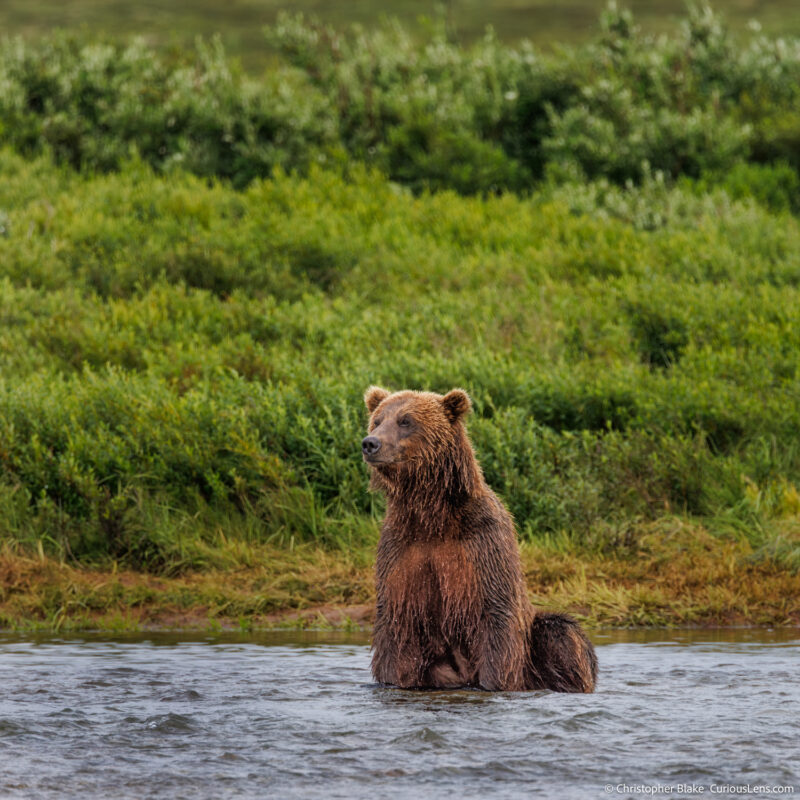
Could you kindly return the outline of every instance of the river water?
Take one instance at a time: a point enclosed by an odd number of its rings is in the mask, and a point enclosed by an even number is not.
[[[370,676],[368,640],[362,635],[307,633],[42,637],[0,633],[0,798],[293,798],[567,798],[669,796],[740,797],[744,786],[773,788],[772,796],[800,795],[800,630],[745,629],[713,631],[598,632],[593,635],[601,667],[597,693],[587,696],[544,692],[491,694],[474,691],[410,692],[376,686]]]

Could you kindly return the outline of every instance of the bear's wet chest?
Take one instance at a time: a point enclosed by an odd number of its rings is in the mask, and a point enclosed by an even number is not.
[[[392,615],[409,615],[432,626],[446,629],[474,618],[480,606],[480,587],[477,578],[477,568],[470,558],[463,544],[457,541],[414,542],[406,546],[399,555],[386,577],[384,598]]]

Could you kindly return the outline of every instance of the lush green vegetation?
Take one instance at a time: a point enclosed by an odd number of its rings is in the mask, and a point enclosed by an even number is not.
[[[0,189],[9,209],[0,245],[3,357],[0,391],[3,525],[20,541],[41,541],[80,560],[111,556],[149,569],[196,563],[191,544],[218,529],[260,539],[317,540],[338,546],[369,540],[376,530],[359,451],[365,416],[360,396],[369,382],[440,389],[464,384],[476,403],[470,429],[489,480],[502,493],[528,537],[567,530],[582,539],[628,528],[632,521],[676,512],[709,517],[760,537],[768,519],[797,513],[800,332],[800,228],[795,218],[717,194],[700,197],[648,188],[620,193],[615,200],[633,210],[649,191],[648,208],[670,217],[669,204],[683,201],[673,220],[643,232],[602,205],[593,215],[575,209],[599,200],[584,189],[556,188],[532,197],[461,198],[451,192],[413,197],[374,173],[352,171],[349,179],[315,170],[306,179],[278,176],[238,191],[182,173],[160,178],[139,162],[104,177],[84,177],[5,152]]]
[[[282,8],[319,15],[323,21],[340,29],[355,23],[372,29],[381,15],[398,19],[413,36],[421,36],[429,30],[431,17],[444,22],[451,39],[469,43],[481,38],[490,24],[502,41],[515,42],[529,38],[539,49],[555,49],[561,44],[582,42],[596,35],[598,11],[603,4],[595,0],[508,0],[451,0],[435,5],[426,0],[386,0],[378,6],[369,0],[341,3],[316,0],[241,0],[223,5],[216,0],[179,0],[133,3],[125,0],[5,0],[0,5],[0,31],[33,39],[57,29],[78,30],[93,35],[111,36],[121,40],[136,34],[145,38],[149,45],[190,47],[197,36],[208,38],[218,34],[228,50],[250,70],[262,69],[270,64],[275,51],[264,42],[262,27],[274,23]],[[794,0],[743,0],[720,3],[735,37],[755,23],[772,36],[800,35],[800,10]],[[635,0],[636,20],[649,33],[673,33],[686,9],[686,0]]]
[[[342,169],[354,159],[377,167],[394,180],[417,189],[454,189],[463,193],[530,189],[545,177],[561,181],[605,178],[615,183],[640,182],[653,172],[717,181],[741,164],[786,162],[800,167],[800,42],[751,34],[747,41],[734,40],[708,8],[691,13],[675,36],[656,39],[639,33],[629,14],[611,9],[603,14],[603,33],[593,44],[543,57],[527,44],[512,48],[489,36],[467,49],[449,42],[444,28],[420,45],[397,26],[345,35],[299,17],[282,16],[268,35],[284,60],[257,81],[233,67],[218,44],[200,45],[194,53],[158,52],[136,40],[126,45],[91,42],[64,35],[28,44],[9,40],[0,51],[0,127],[3,139],[27,155],[49,148],[60,161],[91,170],[116,170],[134,149],[160,172],[183,168],[199,175],[227,178],[240,188],[257,177],[268,177],[275,166],[306,172],[312,164]],[[784,204],[788,190],[796,200],[797,179],[779,172],[764,190]]]
[[[731,48],[714,17],[694,15],[681,36],[654,44],[633,36],[627,16],[609,14],[597,44],[544,60],[489,40],[463,51],[439,38],[417,47],[390,29],[359,43],[287,18],[275,33],[296,67],[282,66],[262,84],[232,73],[213,47],[188,61],[133,45],[123,50],[66,39],[3,48],[0,64],[0,334],[0,529],[7,557],[27,553],[94,567],[122,566],[161,575],[253,565],[261,555],[299,546],[352,559],[360,584],[376,535],[381,501],[368,493],[359,447],[366,419],[361,396],[366,385],[469,390],[476,408],[468,427],[488,480],[516,515],[521,535],[542,561],[566,554],[657,570],[669,561],[772,576],[800,573],[800,230],[794,142],[800,47],[756,37],[746,49]],[[586,615],[598,596],[572,583]],[[339,575],[326,596],[347,598]],[[769,620],[797,613],[775,602]],[[246,614],[274,609],[263,597]],[[636,602],[659,604],[639,588]]]

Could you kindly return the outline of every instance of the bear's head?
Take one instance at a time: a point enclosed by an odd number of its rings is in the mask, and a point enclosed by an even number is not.
[[[427,392],[403,391],[392,393],[373,385],[366,392],[364,398],[370,417],[367,436],[362,441],[363,458],[368,464],[382,472],[405,465],[421,465],[449,457],[455,447],[462,448],[467,440],[461,420],[471,407],[471,401],[464,390],[455,389],[444,395]]]

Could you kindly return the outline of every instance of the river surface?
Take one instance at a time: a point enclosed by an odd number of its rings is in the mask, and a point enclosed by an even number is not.
[[[545,692],[492,694],[475,691],[412,692],[380,687],[370,679],[368,640],[363,636],[310,633],[42,637],[0,633],[0,798],[441,798],[567,798],[667,796],[741,796],[742,787],[774,787],[771,797],[800,795],[800,630],[745,629],[712,631],[599,632],[593,635],[601,665],[598,692],[587,696]]]

